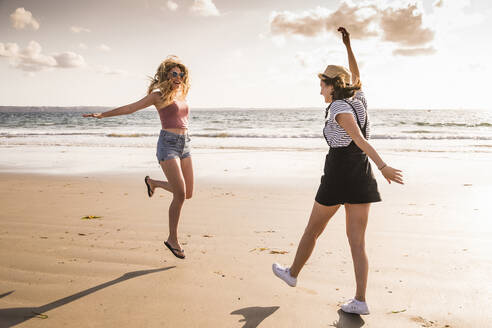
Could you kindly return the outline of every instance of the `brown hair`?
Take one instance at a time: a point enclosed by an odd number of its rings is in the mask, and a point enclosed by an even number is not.
[[[155,74],[153,78],[150,78],[151,82],[148,88],[147,94],[151,94],[154,89],[159,89],[161,93],[161,98],[164,105],[171,103],[175,97],[181,98],[179,99],[184,100],[186,97],[190,87],[189,82],[188,70],[184,64],[182,64],[178,57],[174,56],[169,56],[159,65]],[[168,77],[169,72],[177,66],[184,74],[181,85],[178,89],[173,89],[173,85],[171,81]]]
[[[352,97],[355,93],[355,91],[360,90],[362,86],[360,81],[358,81],[354,84],[350,85],[345,83],[343,79],[339,75],[332,78],[322,75],[321,80],[327,85],[333,86],[333,91],[332,95],[333,101]]]

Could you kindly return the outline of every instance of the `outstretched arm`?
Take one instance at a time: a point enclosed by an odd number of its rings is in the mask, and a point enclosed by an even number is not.
[[[338,30],[342,35],[342,40],[345,46],[346,46],[348,58],[349,66],[352,76],[352,84],[354,84],[360,81],[360,75],[358,67],[357,62],[353,53],[350,42],[350,35],[348,31],[343,27],[339,27]]]
[[[155,104],[159,96],[158,93],[155,92],[148,95],[136,102],[123,106],[117,108],[106,112],[101,113],[97,113],[83,114],[83,117],[94,117],[99,119],[101,118],[114,116],[125,115],[133,113],[139,110],[150,106]]]
[[[374,162],[385,178],[390,184],[392,180],[393,181],[400,184],[403,184],[403,177],[400,170],[391,167],[386,164],[379,155],[376,151],[364,137],[361,132],[352,114],[346,113],[341,113],[336,116],[337,122],[349,135],[357,146]]]

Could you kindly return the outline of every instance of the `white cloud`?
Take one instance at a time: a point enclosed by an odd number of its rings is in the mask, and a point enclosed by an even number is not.
[[[178,4],[175,2],[170,0],[168,1],[167,1],[166,5],[168,9],[172,11],[176,11],[178,8]]]
[[[434,7],[441,8],[443,5],[444,1],[442,0],[436,0],[433,4]]]
[[[81,67],[86,65],[84,58],[80,55],[70,52],[56,53],[52,55],[43,54],[41,45],[35,41],[30,41],[26,48],[20,49],[18,45],[14,43],[4,44],[0,42],[0,56],[10,58],[11,64],[13,67],[27,72],[36,72],[56,68],[72,68]]]
[[[78,26],[71,26],[70,29],[73,33],[90,32],[91,32],[91,30],[87,28]]]
[[[128,72],[124,70],[118,69],[112,69],[106,66],[100,65],[102,66],[99,66],[95,67],[96,72],[99,73],[106,75],[120,76],[124,76],[128,74]]]
[[[434,47],[430,46],[432,47],[418,48],[402,48],[396,49],[393,51],[393,55],[410,56],[430,55],[435,54],[437,50]]]
[[[415,4],[402,8],[396,8],[398,9],[388,8],[381,11],[380,25],[383,31],[383,40],[388,41],[407,46],[416,46],[426,44],[434,39],[434,31],[431,30],[423,26],[422,18],[423,14]]]
[[[102,45],[99,45],[98,49],[105,52],[109,52],[111,49],[110,47],[105,44],[100,44]]]
[[[84,43],[79,43],[78,47],[83,50],[87,50],[88,48],[88,46]]]
[[[299,35],[307,37],[313,37],[327,32],[336,33],[339,26],[344,26],[350,31],[353,38],[364,38],[377,35],[374,29],[374,24],[377,18],[376,6],[368,4],[356,5],[350,5],[344,2],[334,11],[321,7],[299,13],[295,13],[287,11],[281,12],[272,12],[270,19],[270,27],[272,34],[277,35],[281,34],[286,35]]]
[[[29,26],[34,30],[38,30],[40,26],[37,20],[35,19],[30,11],[26,11],[23,7],[20,7],[15,10],[10,16],[12,24],[15,29],[23,29]]]
[[[53,55],[57,63],[57,67],[62,68],[71,68],[80,67],[85,65],[85,61],[83,57],[73,52],[66,52],[62,53]]]
[[[34,72],[41,71],[47,69],[56,67],[57,63],[56,59],[52,56],[42,54],[42,48],[40,44],[35,41],[30,41],[27,47],[21,50],[13,57],[12,66],[21,70],[30,72]]]
[[[194,0],[194,2],[190,10],[196,14],[202,16],[220,16],[220,12],[219,11],[215,5],[212,0]]]
[[[298,13],[286,11],[282,12],[272,12],[270,19],[270,29],[273,43],[278,44],[276,37],[292,35],[303,38],[311,38],[330,33],[338,35],[337,28],[344,25],[354,39],[366,39],[371,37],[378,36],[383,40],[404,48],[395,50],[395,54],[410,56],[428,55],[437,51],[428,44],[434,41],[435,32],[424,23],[423,14],[418,4],[408,4],[407,0],[395,1],[389,6],[384,7],[375,0],[356,3],[342,2],[334,11],[321,7]],[[406,47],[416,47],[410,50]],[[442,6],[442,2],[436,5]]]
[[[7,44],[0,43],[0,57],[12,57],[16,55],[18,53],[19,49],[18,45],[15,43],[5,43]]]

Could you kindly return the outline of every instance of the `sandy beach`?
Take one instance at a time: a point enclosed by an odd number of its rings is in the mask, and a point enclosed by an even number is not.
[[[373,205],[367,235],[370,270],[367,298],[372,312],[369,316],[346,315],[339,311],[339,304],[354,295],[354,282],[351,257],[345,235],[344,211],[340,210],[328,225],[307,265],[301,273],[297,288],[290,288],[272,275],[271,264],[276,261],[290,265],[309,214],[321,172],[323,152],[202,151],[194,154],[197,182],[195,196],[185,204],[179,231],[187,256],[186,260],[178,260],[162,245],[167,233],[167,209],[171,196],[160,189],[151,200],[146,195],[143,176],[163,177],[155,162],[142,169],[135,161],[134,170],[125,170],[126,163],[109,172],[107,164],[118,160],[117,154],[87,173],[58,170],[58,174],[48,170],[37,172],[25,161],[0,174],[0,326],[41,327],[398,327],[487,327],[491,322],[487,306],[492,299],[492,289],[487,275],[492,271],[490,210],[491,177],[482,175],[491,164],[486,159],[471,161],[467,159],[425,154],[387,154],[386,160],[405,171],[406,186],[389,185],[377,176],[384,202]],[[78,149],[64,159],[84,166],[84,150]],[[0,153],[18,159],[29,151],[3,147]],[[91,159],[99,159],[96,150]],[[91,215],[101,218],[81,219]]]

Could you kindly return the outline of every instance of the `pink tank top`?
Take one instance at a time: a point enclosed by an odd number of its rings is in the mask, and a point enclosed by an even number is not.
[[[158,109],[158,114],[159,112],[162,128],[163,129],[173,129],[171,128],[188,129],[188,122],[189,108],[186,102],[180,101],[175,101],[162,108]]]

